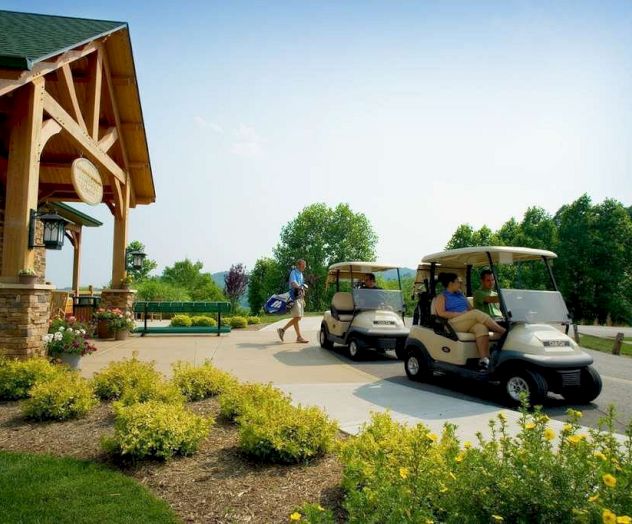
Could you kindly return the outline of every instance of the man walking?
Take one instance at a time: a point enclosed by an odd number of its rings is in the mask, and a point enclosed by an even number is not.
[[[291,311],[292,319],[286,324],[284,328],[278,328],[277,333],[281,341],[283,341],[285,332],[290,326],[294,326],[297,336],[297,343],[308,343],[308,340],[304,339],[300,331],[300,327],[299,323],[304,314],[304,281],[303,272],[306,268],[306,264],[305,260],[301,259],[296,262],[296,267],[290,272],[289,280],[290,296],[294,301]]]

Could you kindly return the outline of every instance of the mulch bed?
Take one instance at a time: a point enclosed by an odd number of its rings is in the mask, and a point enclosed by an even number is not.
[[[209,437],[194,456],[175,458],[166,462],[146,461],[131,465],[115,464],[100,448],[101,437],[112,433],[114,420],[110,404],[102,404],[84,418],[65,422],[32,422],[23,418],[17,402],[0,402],[0,450],[8,451],[42,453],[85,459],[105,464],[135,478],[160,498],[168,502],[184,522],[242,523],[288,522],[288,516],[299,506],[306,502],[315,502],[334,511],[339,521],[343,521],[341,481],[341,466],[333,454],[307,464],[289,465],[278,465],[258,463],[241,454],[238,448],[238,431],[236,425],[221,421],[218,416],[218,402],[213,398],[188,405],[198,414],[213,415],[217,421]]]

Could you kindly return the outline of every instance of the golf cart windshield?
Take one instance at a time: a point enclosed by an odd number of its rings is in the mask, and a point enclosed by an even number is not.
[[[500,291],[506,307],[509,318],[512,322],[541,323],[568,323],[570,319],[566,305],[560,292],[556,291],[525,290],[519,289],[507,289],[501,288]]]
[[[367,289],[353,289],[352,292],[353,299],[356,310],[389,310],[401,313],[404,309],[403,297],[401,291],[397,290]]]

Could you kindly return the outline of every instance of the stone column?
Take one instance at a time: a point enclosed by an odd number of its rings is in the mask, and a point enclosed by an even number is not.
[[[24,359],[45,354],[45,346],[42,337],[48,332],[50,313],[51,292],[55,286],[36,284],[29,285],[17,284],[0,284],[0,355],[10,357]]]
[[[101,299],[99,307],[104,309],[111,308],[118,308],[124,311],[133,312],[133,305],[137,291],[128,289],[104,289],[101,293]]]

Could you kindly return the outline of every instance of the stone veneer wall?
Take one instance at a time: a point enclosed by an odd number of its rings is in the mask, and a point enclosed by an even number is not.
[[[104,289],[101,293],[101,299],[99,307],[104,309],[111,308],[118,308],[124,311],[132,311],[135,298],[137,292],[134,290]]]
[[[23,359],[39,355],[43,355],[45,351],[43,337],[48,331],[50,314],[51,286],[32,285],[28,286],[7,284],[8,285],[0,285],[0,355],[22,358]]]

